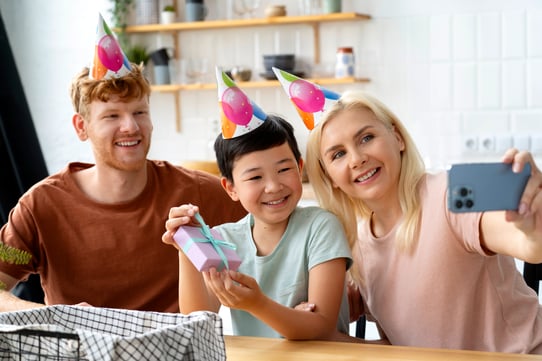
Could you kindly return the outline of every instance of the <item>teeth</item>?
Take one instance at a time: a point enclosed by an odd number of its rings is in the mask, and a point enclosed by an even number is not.
[[[282,199],[275,201],[266,202],[268,203],[266,204],[273,205],[279,204],[284,201],[285,198],[282,198]]]
[[[138,141],[128,141],[124,142],[119,142],[116,144],[124,147],[125,147],[137,145],[140,142]]]
[[[374,175],[376,173],[377,169],[373,169],[373,170],[368,173],[367,173],[363,176],[356,179],[357,182],[362,182],[368,179]]]

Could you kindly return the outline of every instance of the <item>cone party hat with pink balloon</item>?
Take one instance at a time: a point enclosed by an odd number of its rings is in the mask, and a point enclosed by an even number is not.
[[[284,90],[289,97],[307,128],[311,131],[319,120],[324,111],[327,109],[340,98],[339,94],[327,89],[321,87],[311,82],[277,68],[273,67],[272,69],[280,82]]]
[[[216,73],[222,133],[224,139],[234,138],[248,133],[263,124],[267,117],[266,113],[257,105],[252,101],[248,97],[235,83],[226,73],[217,68]]]
[[[131,69],[130,63],[120,46],[115,36],[112,32],[103,18],[101,14],[99,14],[98,22],[96,32],[96,37],[94,51],[94,56],[91,64],[89,78],[96,80],[104,80],[114,78],[120,78],[130,73]]]

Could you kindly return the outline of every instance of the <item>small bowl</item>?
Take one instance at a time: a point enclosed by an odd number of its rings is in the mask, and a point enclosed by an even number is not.
[[[286,14],[286,6],[284,5],[270,5],[265,8],[265,13],[266,17],[270,17],[285,16]]]
[[[251,79],[252,73],[251,69],[244,67],[236,67],[232,68],[231,73],[233,79],[238,82],[244,81],[248,81]]]
[[[295,54],[276,54],[274,55],[263,55],[263,61],[266,72],[272,72],[272,67],[278,68],[282,70],[289,71],[293,70],[295,66]]]

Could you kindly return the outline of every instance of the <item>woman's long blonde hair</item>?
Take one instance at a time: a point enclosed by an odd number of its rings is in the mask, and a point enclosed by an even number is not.
[[[324,114],[322,119],[310,133],[307,145],[307,160],[306,167],[308,176],[320,205],[338,216],[344,228],[351,248],[357,239],[357,219],[363,219],[369,221],[372,213],[362,200],[353,198],[348,195],[339,188],[335,188],[325,168],[320,151],[322,131],[326,123],[343,112],[351,110],[366,109],[371,111],[391,132],[394,128],[403,139],[405,147],[401,157],[401,168],[399,182],[399,199],[402,212],[404,216],[402,223],[397,229],[396,239],[398,248],[407,252],[413,250],[417,242],[418,232],[421,214],[418,185],[425,171],[424,163],[412,139],[401,121],[382,103],[373,97],[359,91],[351,91],[343,94],[339,100]]]

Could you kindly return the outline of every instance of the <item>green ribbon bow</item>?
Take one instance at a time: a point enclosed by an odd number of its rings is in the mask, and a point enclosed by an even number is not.
[[[202,239],[192,239],[193,242],[208,243],[212,245],[214,249],[221,259],[227,269],[229,269],[228,261],[221,247],[227,247],[233,250],[236,250],[236,245],[232,243],[220,240],[215,239],[212,234],[210,228],[204,221],[200,214],[196,213],[194,217],[198,222],[201,226],[201,233],[206,238]],[[193,243],[187,243],[183,249],[186,254]]]

